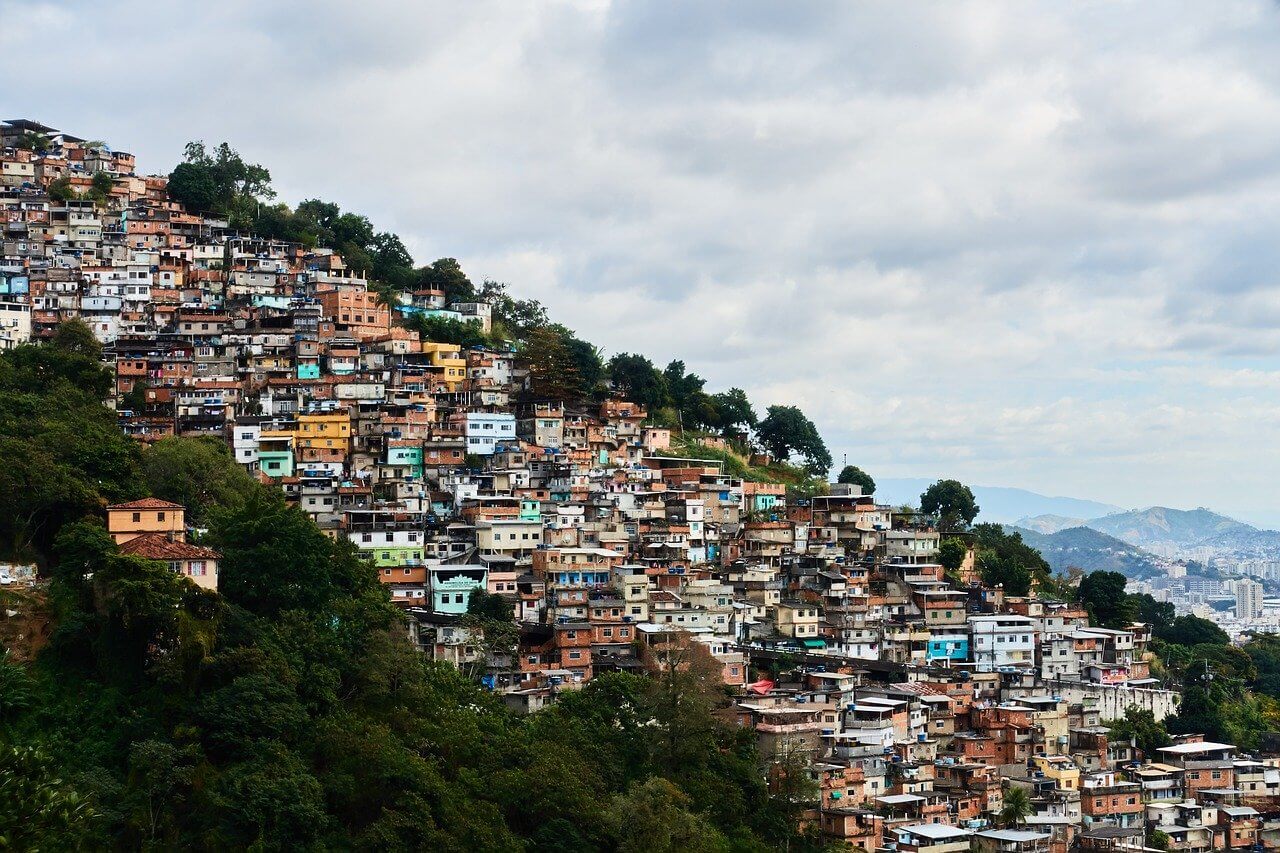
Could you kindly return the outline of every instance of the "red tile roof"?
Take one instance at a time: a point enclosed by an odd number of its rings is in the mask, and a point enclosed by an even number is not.
[[[109,505],[108,510],[157,509],[186,509],[183,505],[169,502],[154,498],[145,498],[126,503]]]
[[[119,549],[121,553],[148,559],[168,561],[193,560],[216,560],[220,556],[212,549],[172,540],[160,533],[152,533],[136,537],[120,545]]]

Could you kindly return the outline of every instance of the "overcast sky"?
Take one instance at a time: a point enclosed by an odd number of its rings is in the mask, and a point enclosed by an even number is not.
[[[942,476],[1131,505],[1205,506],[1280,524],[1280,287],[1280,5],[1262,0],[1067,2],[657,3],[125,2],[90,5],[0,0],[0,109],[137,153],[141,172],[168,172],[188,139],[227,140],[247,158],[268,166],[283,200],[325,197],[401,235],[419,262],[454,255],[474,279],[499,278],[608,351],[642,351],[660,364],[680,357],[716,390],[740,385],[758,404],[797,403],[816,421],[833,452],[881,477]]]

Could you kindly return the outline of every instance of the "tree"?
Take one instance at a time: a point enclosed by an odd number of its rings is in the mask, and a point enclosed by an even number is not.
[[[841,471],[837,479],[837,483],[860,485],[863,493],[869,495],[874,493],[876,485],[872,477],[864,471],[856,466],[846,465]]]
[[[773,457],[786,461],[796,453],[805,459],[805,469],[815,476],[825,474],[831,466],[831,457],[815,425],[796,406],[769,406],[765,419],[758,424],[757,436],[764,447]]]
[[[189,520],[196,525],[206,523],[213,508],[229,509],[240,505],[261,487],[232,457],[225,441],[216,436],[184,437],[171,436],[160,440],[147,449],[142,458],[142,473],[153,496],[186,506]]]
[[[608,374],[614,391],[626,399],[643,405],[652,412],[668,405],[671,401],[663,374],[659,372],[648,358],[637,354],[620,353],[613,356],[608,363]]]
[[[617,843],[617,853],[669,853],[726,851],[730,848],[723,836],[701,816],[690,810],[690,798],[668,780],[656,778],[635,785],[624,795],[616,797],[610,811],[610,824]]]
[[[1029,594],[1033,582],[1043,584],[1050,580],[1050,567],[1038,551],[1025,543],[1018,532],[1006,533],[1001,524],[983,523],[972,527],[973,544],[976,550],[977,567],[984,584],[991,586],[1001,585],[1007,595],[1022,596]]]
[[[241,155],[224,142],[210,152],[201,141],[188,142],[184,150],[184,160],[170,175],[167,187],[170,197],[200,212],[209,212],[229,218],[233,225],[242,227],[252,224],[257,213],[256,208],[262,199],[270,199],[276,196],[270,185],[270,173],[265,167],[244,161]]]
[[[397,289],[405,289],[412,286],[413,278],[413,259],[397,234],[386,232],[380,232],[374,236],[369,248],[372,259],[371,275],[375,280],[386,283]]]
[[[1122,573],[1108,571],[1094,571],[1085,576],[1081,581],[1076,593],[1076,600],[1087,609],[1092,624],[1100,627],[1115,628],[1131,623],[1136,615],[1136,605],[1126,595],[1124,590],[1127,580]]]
[[[1186,646],[1194,646],[1204,644],[1228,644],[1230,637],[1213,622],[1190,614],[1178,617],[1169,623],[1156,625],[1153,629],[1153,636],[1166,642]]]
[[[758,418],[748,398],[743,390],[735,387],[725,392],[720,392],[713,395],[715,405],[720,414],[721,428],[726,432],[736,432],[743,433],[750,429],[754,429],[758,423]]]
[[[50,144],[49,137],[45,134],[32,131],[25,131],[14,146],[19,149],[35,151],[43,151],[47,150]]]
[[[102,356],[102,346],[87,324],[82,320],[77,318],[61,322],[54,333],[51,344],[56,350],[96,361],[100,360]]]
[[[77,194],[72,185],[71,177],[66,174],[50,182],[47,188],[47,193],[52,201],[61,202],[77,198]]]
[[[212,513],[212,537],[214,546],[222,553],[218,589],[229,602],[266,617],[296,609],[322,613],[334,599],[348,596],[377,578],[372,565],[357,557],[349,543],[338,543],[323,534],[302,510],[286,504],[279,494],[255,489],[241,505],[222,507]]]
[[[0,744],[0,834],[0,846],[16,850],[79,850],[97,815],[90,803],[63,778],[59,765],[47,753],[36,747]]]
[[[500,622],[511,622],[515,619],[512,605],[500,594],[490,593],[483,588],[478,587],[469,593],[467,608],[467,613],[473,615]]]
[[[441,290],[445,293],[447,303],[464,302],[473,299],[476,295],[473,284],[463,271],[458,261],[453,258],[441,258],[417,270],[417,288]]]
[[[1176,610],[1172,602],[1163,602],[1155,600],[1149,593],[1139,593],[1128,596],[1134,607],[1135,620],[1155,626],[1169,624],[1176,618]]]
[[[1003,803],[998,815],[998,821],[1003,827],[1017,826],[1034,812],[1032,805],[1026,791],[1020,787],[1010,787],[1004,792]]]
[[[1108,723],[1110,741],[1114,743],[1129,742],[1142,753],[1143,757],[1150,760],[1156,756],[1156,750],[1171,744],[1172,740],[1163,724],[1155,719],[1153,713],[1147,709],[1141,709],[1136,706],[1129,706],[1126,710],[1124,716]]]
[[[938,561],[944,568],[948,576],[954,582],[958,582],[959,578],[958,572],[968,553],[968,546],[961,540],[953,537],[949,537],[942,540],[939,546]]]
[[[113,175],[107,172],[101,171],[97,171],[93,176],[91,180],[91,187],[88,194],[90,198],[99,203],[105,203],[115,186],[115,179]]]
[[[935,482],[921,495],[920,508],[923,513],[936,516],[939,520],[939,528],[944,531],[957,531],[966,529],[973,521],[980,509],[971,490],[957,480],[948,479]]]
[[[455,344],[465,348],[485,346],[490,342],[483,331],[481,322],[477,320],[461,321],[448,317],[411,314],[404,322],[405,327],[418,333],[423,341]]]
[[[563,400],[576,400],[584,396],[583,379],[579,373],[577,363],[566,341],[567,330],[562,327],[540,327],[529,331],[519,352],[529,371],[530,388],[536,398]]]
[[[218,189],[208,168],[189,163],[179,163],[170,174],[167,183],[167,190],[169,197],[196,212],[211,212],[218,201]]]

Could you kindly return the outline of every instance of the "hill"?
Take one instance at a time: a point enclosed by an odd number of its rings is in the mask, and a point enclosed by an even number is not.
[[[1047,514],[1084,519],[1093,518],[1121,511],[1121,507],[1095,501],[1068,497],[1050,496],[1018,488],[987,486],[970,486],[981,509],[978,522],[1015,523],[1020,519]],[[877,479],[877,497],[886,503],[918,505],[921,493],[937,479],[912,478],[894,479]]]
[[[1044,514],[1020,519],[1014,522],[1015,526],[1045,534],[1051,534],[1066,529],[1087,525],[1087,520],[1080,518],[1074,518],[1052,514]]]
[[[1020,533],[1025,542],[1040,551],[1055,572],[1064,572],[1071,567],[1083,569],[1086,573],[1099,570],[1116,571],[1132,578],[1143,578],[1164,574],[1159,558],[1141,549],[1108,535],[1086,527],[1073,527],[1047,534],[1013,525],[1004,525],[1006,531]]]
[[[1204,508],[1180,510],[1154,505],[1146,509],[1112,514],[1092,519],[1086,523],[1088,527],[1142,548],[1158,547],[1175,549],[1200,544],[1214,537],[1224,544],[1236,537],[1258,532],[1256,528]]]

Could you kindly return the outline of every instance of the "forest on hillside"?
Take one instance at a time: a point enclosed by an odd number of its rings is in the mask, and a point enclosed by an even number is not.
[[[117,430],[113,413],[102,404],[113,384],[94,338],[82,324],[70,323],[49,344],[20,346],[0,356],[0,557],[37,563],[48,580],[45,595],[52,633],[32,660],[7,651],[0,661],[0,847],[22,850],[119,849],[287,849],[617,851],[817,849],[822,843],[797,831],[802,780],[775,779],[771,794],[751,732],[725,724],[717,715],[728,699],[719,681],[697,666],[655,665],[649,675],[604,674],[542,712],[519,718],[449,665],[432,663],[409,644],[402,620],[371,568],[349,544],[328,539],[305,514],[243,472],[218,440],[170,438],[144,450]],[[206,532],[201,541],[221,551],[220,593],[202,591],[164,565],[119,553],[102,524],[107,504],[150,495],[183,503]]]

